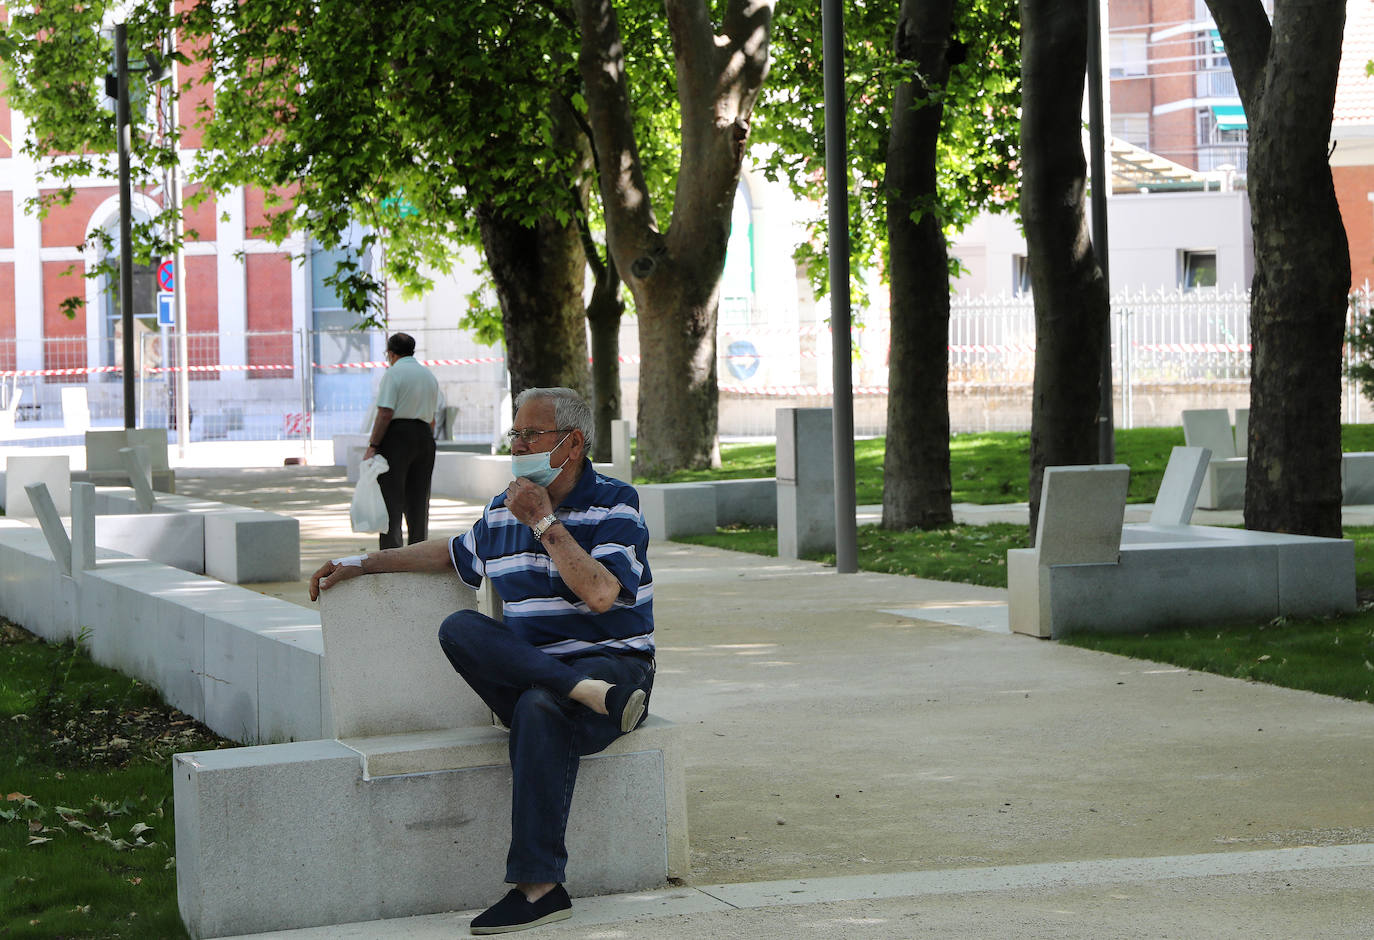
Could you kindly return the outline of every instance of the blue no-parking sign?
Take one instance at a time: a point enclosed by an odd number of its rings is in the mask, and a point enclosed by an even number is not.
[[[175,294],[170,292],[159,292],[157,296],[158,324],[165,326],[176,326]]]
[[[158,286],[161,291],[174,291],[175,267],[173,260],[165,260],[160,263],[156,271],[157,276]]]

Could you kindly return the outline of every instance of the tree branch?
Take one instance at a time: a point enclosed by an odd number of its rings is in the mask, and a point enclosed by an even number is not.
[[[1260,0],[1207,0],[1207,4],[1217,24],[1246,113],[1259,114],[1272,33],[1270,23]]]
[[[579,64],[585,87],[594,149],[599,158],[599,177],[607,228],[607,245],[619,269],[635,278],[646,278],[653,272],[664,250],[638,151],[629,99],[624,48],[612,0],[575,0],[582,39]]]

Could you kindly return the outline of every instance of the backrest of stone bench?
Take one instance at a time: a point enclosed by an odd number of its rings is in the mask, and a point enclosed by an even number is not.
[[[1211,451],[1204,447],[1185,447],[1175,446],[1172,450],[1151,514],[1150,523],[1156,525],[1186,525],[1190,523],[1211,455]]]
[[[1115,563],[1118,559],[1129,477],[1129,467],[1117,464],[1051,467],[1044,470],[1036,540],[1039,565]]]
[[[146,450],[140,447],[124,447],[119,452],[140,509],[144,512],[152,512],[156,503],[156,495],[152,488],[151,473],[146,460]]]
[[[1224,409],[1191,409],[1182,411],[1182,419],[1186,445],[1192,447],[1204,447],[1211,451],[1212,458],[1225,459],[1237,457],[1235,438],[1228,411]]]
[[[7,515],[18,518],[37,518],[25,490],[28,485],[34,483],[43,483],[47,485],[49,495],[58,515],[65,516],[70,513],[70,489],[71,483],[70,458],[66,455],[27,455],[13,454],[6,459],[6,470],[4,484],[6,489],[5,506]]]
[[[84,431],[90,429],[90,414],[87,390],[84,386],[63,386],[60,391],[63,426],[66,431]]]
[[[437,636],[442,621],[456,610],[477,607],[477,596],[453,574],[392,573],[355,577],[320,593],[320,611],[326,673],[336,736],[341,739],[460,727],[491,726],[491,712],[456,673],[439,647]]]
[[[152,470],[164,470],[169,469],[167,431],[161,428],[121,429],[89,430],[85,432],[86,470],[126,470],[125,465],[119,451],[125,447],[144,448],[148,467]]]

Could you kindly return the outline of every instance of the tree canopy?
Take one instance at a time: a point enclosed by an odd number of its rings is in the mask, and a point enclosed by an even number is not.
[[[938,148],[939,199],[920,210],[936,212],[947,232],[958,232],[982,211],[1015,211],[1017,204],[1018,125],[1020,102],[1018,11],[1012,0],[956,0],[951,31],[964,67],[953,69],[940,94],[944,112]],[[770,179],[783,179],[814,213],[807,223],[812,237],[798,252],[818,289],[824,291],[827,279],[822,72],[820,4],[792,3],[781,6],[774,24],[775,57],[755,121],[756,159]],[[885,268],[887,230],[885,178],[894,95],[898,85],[915,77],[917,63],[894,55],[893,46],[899,15],[899,3],[856,0],[845,5],[845,100],[850,171],[850,231],[854,277]],[[870,286],[856,282],[856,301],[863,306]]]

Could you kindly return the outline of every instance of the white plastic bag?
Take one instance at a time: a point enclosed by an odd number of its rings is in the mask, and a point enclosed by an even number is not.
[[[353,533],[383,533],[389,531],[389,516],[377,477],[389,471],[388,463],[382,455],[378,454],[360,462],[359,469],[359,478],[351,504],[351,525]]]

